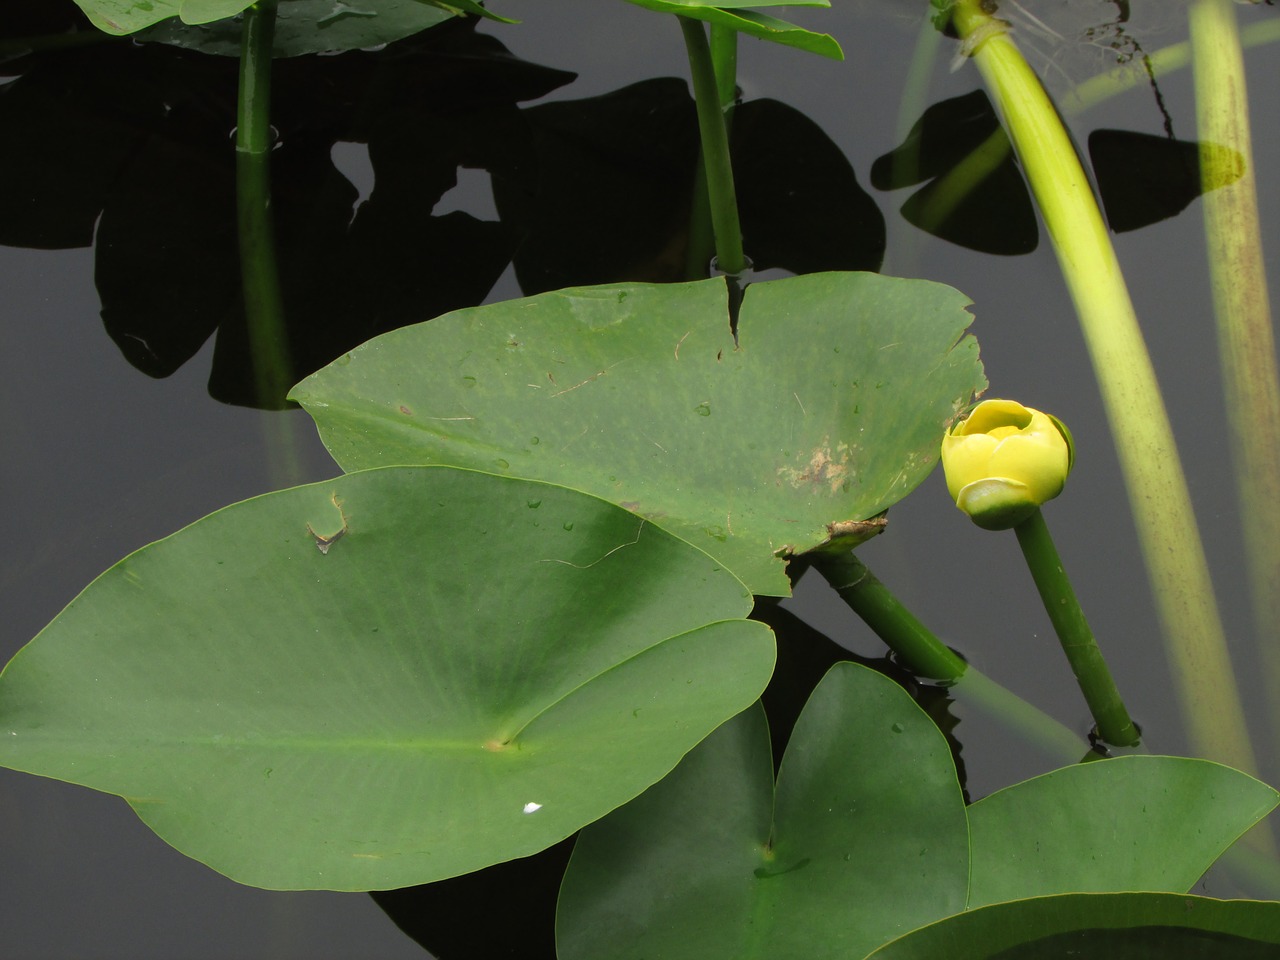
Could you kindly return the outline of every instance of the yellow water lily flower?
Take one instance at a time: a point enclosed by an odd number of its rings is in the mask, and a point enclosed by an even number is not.
[[[1072,464],[1073,454],[1069,431],[1056,418],[1010,400],[986,400],[976,406],[968,418],[955,423],[942,441],[941,456],[949,492],[956,503],[979,526],[989,530],[1009,529],[1031,515],[1040,505],[1060,494]]]

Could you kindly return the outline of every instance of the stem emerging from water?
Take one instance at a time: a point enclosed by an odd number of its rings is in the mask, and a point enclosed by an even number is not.
[[[264,406],[281,407],[293,378],[285,348],[284,317],[270,207],[270,152],[273,146],[270,119],[271,64],[277,0],[260,0],[244,11],[236,137],[237,203],[242,284],[251,359],[258,403]]]
[[[732,275],[741,273],[746,269],[729,148],[727,128],[715,63],[704,25],[699,20],[678,16],[686,44],[698,117],[701,145],[719,270]],[[721,63],[725,60],[722,52]]]
[[[1040,511],[1037,509],[1014,529],[1038,591],[1097,726],[1097,733],[1104,742],[1113,746],[1130,747],[1138,744],[1139,734],[1127,710],[1077,599]]]
[[[1235,471],[1255,628],[1267,674],[1272,728],[1280,743],[1280,593],[1275,586],[1280,583],[1280,387],[1263,255],[1243,58],[1234,7],[1228,0],[1196,0],[1189,9],[1208,258]]]
[[[1042,85],[1000,23],[983,11],[980,0],[958,0],[953,16],[960,35],[976,43],[972,56],[1002,115],[1043,216],[1084,333],[1122,467],[1166,644],[1196,753],[1248,771],[1257,770],[1189,493],[1158,384],[1106,227],[1075,149]]]
[[[949,648],[905,607],[854,553],[812,555],[812,565],[844,600],[900,659],[907,668],[919,676],[944,681],[957,698],[969,701],[1006,723],[1060,761],[1076,762],[1087,749],[1081,738],[1060,723],[978,671]]]

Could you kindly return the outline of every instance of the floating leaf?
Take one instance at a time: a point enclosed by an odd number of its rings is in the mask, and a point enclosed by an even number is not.
[[[282,0],[278,7],[273,38],[273,57],[284,58],[307,54],[364,49],[399,40],[456,18],[456,12],[417,0]],[[241,21],[230,19],[215,19],[211,22],[189,20],[172,19],[156,24],[140,35],[139,39],[192,49],[211,54],[239,57],[241,45]]]
[[[514,22],[491,12],[474,0],[280,0],[276,14],[284,29],[284,39],[277,39],[277,47],[306,47],[287,54],[357,48],[401,38],[454,16],[468,14],[508,23]],[[114,35],[131,34],[176,17],[183,24],[195,26],[230,20],[249,8],[255,0],[75,0],[95,27]],[[216,43],[239,31],[238,23],[227,23],[222,30],[209,34],[187,33],[176,25],[170,37],[209,37]],[[173,41],[185,46],[201,46],[197,41]],[[324,40],[328,28],[334,28]]]
[[[867,668],[844,662],[833,667],[814,692],[797,723],[779,773],[775,797],[767,727],[762,710],[750,710],[719,729],[684,760],[667,779],[581,834],[562,887],[556,934],[561,960],[665,958],[669,960],[736,960],[746,957],[860,958],[888,939],[963,907],[968,871],[968,841],[963,800],[947,743],[932,722],[895,683]]]
[[[183,0],[150,0],[144,3],[137,0],[74,0],[96,27],[112,35],[127,35],[165,19],[179,16]]]
[[[376,338],[303,381],[291,393],[315,418],[327,447],[345,470],[402,463],[443,463],[564,483],[621,504],[708,551],[742,578],[756,594],[787,595],[783,557],[861,533],[857,524],[882,512],[921,482],[937,461],[939,438],[956,413],[985,385],[962,294],[939,284],[860,273],[825,273],[750,285],[741,306],[737,345],[729,329],[727,287],[722,279],[672,285],[617,285],[572,289],[460,311]]]
[[[1067,960],[1077,958],[1123,960],[1267,960],[1280,954],[1280,902],[1226,901],[1168,893],[1115,893],[1111,894],[1075,894],[1014,901],[973,910],[920,929],[875,951],[867,960]]]
[[[691,753],[667,779],[581,834],[562,888],[557,934],[561,959],[665,957],[670,960],[759,956],[858,958],[892,940],[875,958],[1027,957],[1129,956],[1103,949],[1056,953],[1043,946],[1063,929],[1109,927],[1065,897],[1043,899],[1045,893],[1073,889],[1118,893],[1132,885],[1184,891],[1232,841],[1276,806],[1277,792],[1240,772],[1210,762],[1167,757],[1125,757],[1072,766],[1001,791],[965,810],[950,752],[936,727],[895,683],[867,669],[846,663],[834,666],[799,716],[781,767],[771,813],[768,735],[762,714],[750,711],[722,727]],[[966,916],[989,915],[981,906],[999,897],[1028,897],[1017,904],[1061,903],[1070,924],[1062,929],[1032,906],[1004,916],[1025,953],[981,953],[982,937],[953,934],[974,953],[957,953],[947,946],[953,921],[968,889]],[[1160,912],[1146,912],[1153,927],[1163,922]]]
[[[1185,892],[1237,838],[1276,807],[1280,794],[1270,787],[1234,769],[1204,760],[1171,757],[1131,756],[1064,768],[996,792],[969,807],[973,857],[970,908],[1001,901],[1072,892],[1106,892],[1130,890]]]
[[[394,468],[350,475],[237,503],[127,557],[96,580],[12,660],[0,678],[0,764],[122,795],[161,838],[240,882],[271,888],[382,889],[442,879],[544,849],[635,796],[666,773],[705,735],[759,697],[773,668],[773,639],[766,626],[743,620],[752,603],[744,587],[707,556],[626,511],[563,487],[446,468]]]
[[[181,0],[180,17],[183,22],[191,24],[201,24],[236,16],[253,4],[256,0]],[[330,0],[330,8],[336,5],[343,5],[340,0]]]

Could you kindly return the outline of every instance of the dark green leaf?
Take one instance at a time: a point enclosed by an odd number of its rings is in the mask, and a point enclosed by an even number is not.
[[[1111,960],[1271,960],[1280,954],[1280,902],[1222,901],[1186,895],[1155,893],[1116,893],[1112,894],[1076,894],[1015,901],[972,910],[920,929],[875,951],[867,960],[1077,960],[1084,957]]]
[[[317,53],[362,49],[398,40],[455,18],[454,12],[416,0],[282,0],[278,7],[273,42],[273,56],[281,58]],[[239,57],[241,44],[240,20],[216,19],[210,22],[170,19],[152,27],[140,35],[140,39],[198,50],[204,53]]]
[[[1134,755],[1067,767],[1001,790],[970,806],[969,815],[973,854],[970,907],[1002,901],[1070,892],[1164,891],[1181,893],[1190,889],[1209,866],[1240,836],[1280,803],[1276,790],[1236,770],[1204,760]]]
[[[813,960],[860,957],[893,936],[961,908],[968,875],[968,845],[963,801],[947,744],[932,722],[895,683],[866,668],[844,662],[833,667],[814,693],[796,725],[779,774],[775,799],[764,713],[752,709],[721,728],[690,754],[666,780],[580,835],[561,893],[556,935],[562,960],[663,958],[698,960],[797,957]]]

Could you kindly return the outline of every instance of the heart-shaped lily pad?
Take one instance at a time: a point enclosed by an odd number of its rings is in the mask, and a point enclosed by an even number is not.
[[[97,579],[9,663],[0,680],[0,764],[122,795],[157,833],[180,850],[245,883],[272,888],[383,889],[445,878],[541,850],[630,799],[667,773],[704,736],[759,697],[773,669],[773,639],[766,626],[744,620],[752,601],[743,585],[708,556],[621,508],[566,488],[448,468],[418,467],[362,472],[237,503],[123,560]]]
[[[491,12],[474,0],[325,0],[279,0],[278,15],[292,22],[284,37],[288,44],[306,46],[292,53],[356,48],[397,39],[462,12],[505,22],[512,22]],[[205,25],[234,17],[253,4],[253,0],[75,0],[90,21],[102,31],[115,35],[128,35],[175,17],[186,25]],[[340,23],[346,26],[332,32],[342,40],[322,40],[326,28]],[[349,30],[351,20],[360,24]],[[199,44],[188,42],[180,45],[195,46]]]
[[[868,668],[842,663],[833,667],[815,691],[791,734],[774,794],[767,731],[762,713],[750,710],[714,732],[661,783],[581,834],[562,887],[556,931],[561,960],[664,958],[668,960],[741,960],[758,957],[844,958],[865,956],[918,928],[946,930],[946,916],[983,914],[963,907],[1003,896],[1040,897],[1017,902],[1033,904],[1078,885],[1112,894],[1132,884],[1163,890],[1188,889],[1227,846],[1274,807],[1280,794],[1250,777],[1217,764],[1178,757],[1132,757],[1083,764],[1017,784],[966,809],[943,735],[899,686]],[[958,957],[940,932],[921,937],[929,949],[885,953],[885,957]],[[1016,943],[1029,943],[1058,931],[1030,906]],[[1088,914],[1071,909],[1068,929],[1087,926]],[[1013,957],[994,951],[963,956]],[[1072,955],[1026,953],[1027,958]],[[965,947],[983,946],[976,935]]]
[[[877,950],[867,960],[1005,960],[1074,960],[1081,957],[1120,960],[1265,960],[1280,955],[1280,903],[1238,900],[1226,901],[1177,894],[1139,892],[1103,894],[1075,894],[1028,899],[998,904],[960,914],[914,932]]]
[[[395,41],[455,18],[456,13],[416,0],[283,0],[278,7],[273,32],[272,55],[279,58],[308,54],[361,49]],[[192,49],[208,54],[239,57],[242,45],[241,21],[234,19],[188,20],[171,17],[148,28],[138,39]]]
[[[408,463],[442,463],[563,483],[623,505],[713,554],[761,595],[789,594],[784,558],[863,531],[859,526],[910,492],[933,469],[944,428],[985,384],[963,294],[941,284],[862,273],[823,273],[749,285],[740,308],[737,343],[730,330],[727,286],[721,278],[686,284],[624,284],[564,290],[460,311],[375,338],[303,381],[289,394],[314,416],[327,447],[345,470]]]
[[[1066,767],[991,794],[969,807],[972,859],[969,908],[1002,901],[1066,893],[1135,890],[1182,893],[1190,889],[1219,856],[1249,827],[1275,809],[1280,796],[1272,787],[1221,764],[1195,759],[1153,756],[1131,756]]]
[[[895,683],[866,668],[843,662],[834,666],[816,689],[797,722],[774,788],[764,712],[751,710],[717,730],[662,783],[580,835],[561,892],[556,934],[561,960],[668,958],[743,960],[756,957],[861,958],[888,939],[963,908],[968,871],[968,844],[963,800],[946,740],[933,723]]]

